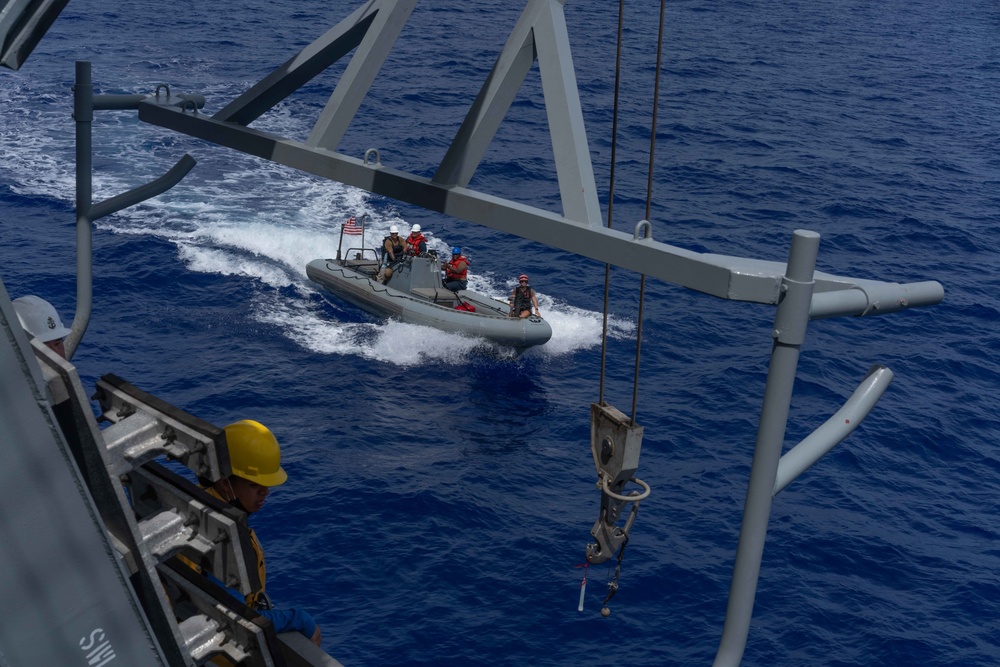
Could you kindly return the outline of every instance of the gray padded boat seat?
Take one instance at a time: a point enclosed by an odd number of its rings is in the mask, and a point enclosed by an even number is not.
[[[410,291],[415,295],[430,299],[439,304],[458,304],[458,298],[454,292],[443,288],[414,288]]]

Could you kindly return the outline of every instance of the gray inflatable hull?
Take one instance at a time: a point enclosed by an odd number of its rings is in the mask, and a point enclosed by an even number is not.
[[[306,266],[307,276],[337,297],[375,315],[482,338],[521,350],[546,343],[551,337],[552,331],[549,323],[538,317],[520,319],[508,317],[509,305],[473,291],[461,290],[456,294],[439,286],[440,278],[432,287],[413,288],[405,270],[384,285],[370,277],[366,267],[351,267],[351,263],[328,259],[316,259]],[[414,258],[412,273],[418,274],[424,271],[420,258]],[[475,312],[455,309],[462,301],[475,307]],[[393,286],[398,284],[406,289],[398,289]],[[438,271],[436,262],[432,270]]]

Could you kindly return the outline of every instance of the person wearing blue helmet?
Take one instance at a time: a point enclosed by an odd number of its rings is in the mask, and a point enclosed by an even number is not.
[[[443,282],[446,289],[456,292],[467,289],[467,275],[470,262],[461,252],[461,248],[457,246],[452,248],[452,257],[450,261],[442,263],[441,267],[445,274]]]

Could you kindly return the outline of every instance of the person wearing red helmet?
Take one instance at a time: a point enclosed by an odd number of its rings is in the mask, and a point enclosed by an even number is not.
[[[536,296],[534,291],[529,284],[528,275],[522,274],[518,277],[518,286],[515,287],[509,300],[511,307],[510,317],[526,318],[532,315],[532,307],[533,305],[535,315],[541,317]]]

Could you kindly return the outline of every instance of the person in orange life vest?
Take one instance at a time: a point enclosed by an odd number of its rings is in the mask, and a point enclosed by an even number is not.
[[[528,283],[528,276],[523,274],[518,277],[518,286],[515,287],[509,300],[511,307],[510,317],[526,318],[532,315],[532,305],[536,315],[540,318],[540,311],[535,293]]]
[[[409,236],[405,240],[406,244],[405,251],[407,255],[424,255],[427,251],[427,241],[421,232],[421,228],[419,224],[414,224],[411,228]]]
[[[264,425],[252,420],[242,420],[224,427],[233,475],[210,484],[206,489],[209,494],[244,511],[249,515],[257,512],[262,508],[271,488],[283,484],[287,479],[287,474],[280,466],[280,448],[274,435]],[[266,573],[264,554],[256,535],[251,527],[250,535],[258,566],[261,588],[245,597],[234,589],[226,588],[216,577],[208,577],[273,623],[275,633],[299,631],[317,645],[321,645],[321,631],[314,618],[302,609],[273,609],[265,591]]]
[[[461,248],[457,246],[452,248],[452,256],[451,261],[442,263],[441,267],[445,272],[444,283],[444,287],[449,290],[456,292],[467,288],[467,276],[469,264],[469,260],[461,253]]]

